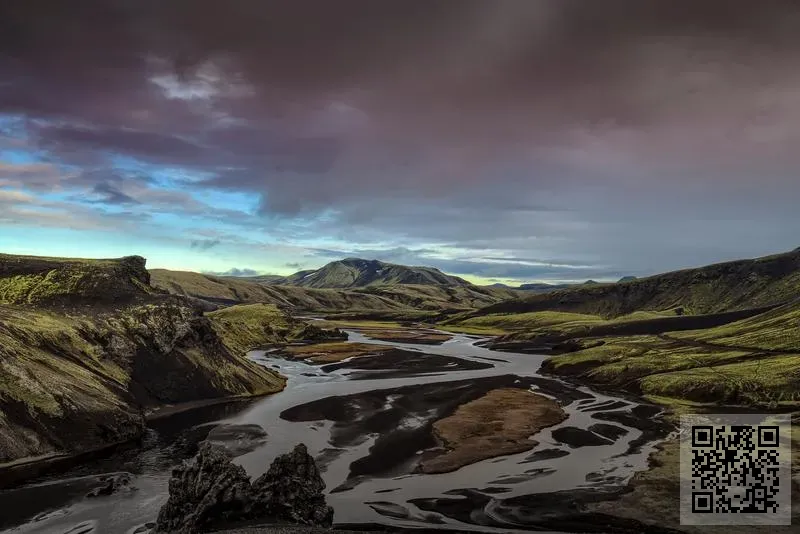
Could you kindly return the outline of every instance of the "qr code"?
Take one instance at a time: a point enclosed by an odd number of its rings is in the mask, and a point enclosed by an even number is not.
[[[681,452],[681,523],[696,525],[728,524],[733,525],[787,525],[791,523],[790,479],[791,475],[790,423],[788,415],[748,414],[706,414],[682,416],[680,430]]]

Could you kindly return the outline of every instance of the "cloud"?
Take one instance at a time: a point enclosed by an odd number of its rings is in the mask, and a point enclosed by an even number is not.
[[[190,248],[204,252],[212,249],[216,247],[222,243],[220,239],[204,239],[200,240],[191,240]]]
[[[94,202],[100,202],[108,204],[124,205],[139,204],[137,200],[130,196],[122,192],[109,183],[99,183],[92,188],[92,192],[100,196],[101,198]]]
[[[469,262],[452,268],[533,276],[560,276],[579,264],[610,271],[642,273],[795,247],[800,224],[797,145],[800,140],[800,77],[794,68],[800,55],[800,8],[791,1],[708,0],[696,3],[556,0],[491,2],[434,0],[423,3],[358,0],[280,3],[131,0],[85,0],[78,8],[53,2],[44,9],[22,0],[8,0],[0,10],[0,116],[14,117],[14,127],[2,131],[45,163],[0,165],[0,185],[37,193],[65,191],[99,194],[102,204],[142,216],[202,219],[233,234],[253,228],[299,244],[317,239],[360,250],[380,249],[387,261],[437,261],[435,250],[476,251],[438,260]],[[163,169],[194,176],[191,180],[119,173],[121,157],[152,174]],[[241,195],[259,207],[255,216],[217,200],[225,195]]]
[[[243,277],[247,277],[256,276],[262,273],[258,271],[253,269],[247,268],[237,268],[233,267],[227,271],[221,272],[212,272],[204,271],[204,274],[208,274],[218,276]]]

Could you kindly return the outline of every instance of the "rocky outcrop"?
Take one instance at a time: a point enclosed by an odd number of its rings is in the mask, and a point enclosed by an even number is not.
[[[277,458],[266,473],[252,484],[241,466],[234,465],[224,450],[209,443],[204,443],[195,458],[174,469],[169,484],[169,499],[159,512],[156,528],[157,533],[187,534],[207,531],[223,525],[243,521],[291,522],[326,527],[332,524],[333,510],[325,504],[324,491],[325,485],[315,462],[303,444],[297,445],[293,451]]]
[[[289,453],[275,459],[268,471],[254,482],[252,488],[256,509],[267,516],[309,525],[328,526],[332,525],[333,509],[326,505],[323,493],[325,486],[315,461],[308,453],[305,445],[299,444]]]
[[[156,525],[156,532],[163,533],[189,534],[206,531],[218,525],[247,518],[251,507],[251,489],[250,480],[241,466],[233,464],[224,450],[211,444],[206,443],[201,445],[199,452],[193,460],[174,469],[169,484],[169,500],[160,510]]]

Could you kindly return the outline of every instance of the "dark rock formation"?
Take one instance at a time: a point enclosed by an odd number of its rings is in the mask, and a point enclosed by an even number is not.
[[[169,499],[159,512],[155,532],[183,534],[205,532],[225,524],[251,520],[300,523],[327,527],[332,524],[333,509],[326,505],[323,492],[325,485],[315,462],[303,444],[297,445],[292,452],[276,458],[269,470],[252,484],[242,467],[232,463],[225,450],[204,442],[195,458],[174,469],[169,484]]]
[[[250,481],[243,468],[232,463],[225,451],[210,444],[202,444],[196,457],[173,470],[169,486],[169,500],[160,510],[156,524],[156,532],[185,534],[206,531],[215,526],[230,521],[235,521],[246,518],[250,503]]]
[[[315,461],[308,453],[304,444],[298,444],[292,452],[276,458],[267,472],[256,480],[252,485],[254,504],[254,512],[275,518],[305,524],[321,526],[331,526],[333,517],[333,509],[326,505],[323,493],[325,486]]]

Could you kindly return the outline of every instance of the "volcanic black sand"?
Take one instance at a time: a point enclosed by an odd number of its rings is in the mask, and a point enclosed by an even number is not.
[[[512,374],[479,379],[425,384],[365,392],[351,395],[330,397],[290,408],[282,413],[281,417],[289,421],[311,421],[326,420],[334,422],[332,434],[332,446],[338,448],[353,446],[366,435],[373,433],[379,436],[367,455],[350,464],[350,478],[361,476],[391,476],[408,470],[410,463],[418,461],[417,452],[437,446],[433,433],[433,423],[454,413],[458,407],[486,395],[489,391],[500,388],[519,388],[528,389],[535,385],[540,391],[566,403],[582,398],[583,394],[556,381],[533,377],[519,377]]]
[[[373,355],[354,358],[343,362],[325,365],[321,369],[325,372],[330,372],[340,369],[351,369],[365,372],[355,372],[350,374],[348,378],[355,379],[396,378],[417,374],[486,369],[492,368],[492,364],[442,355],[432,354],[393,348]]]

